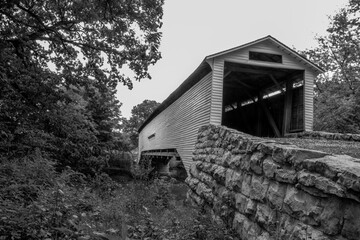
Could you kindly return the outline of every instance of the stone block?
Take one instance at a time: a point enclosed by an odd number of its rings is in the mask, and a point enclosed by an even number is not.
[[[217,140],[219,138],[219,134],[218,133],[215,133],[214,135],[213,133],[212,140]]]
[[[247,145],[246,149],[247,153],[251,153],[255,152],[258,147],[259,143],[254,141],[247,141]]]
[[[197,164],[197,168],[202,171],[211,175],[212,174],[213,164],[207,162],[203,162],[198,166]]]
[[[206,184],[209,188],[213,190],[214,188],[215,190],[216,185],[216,181],[211,177],[212,176],[204,172],[199,172],[198,179],[202,182]]]
[[[223,139],[221,138],[224,138],[228,133],[229,135],[229,130],[225,128],[220,128],[219,131],[219,138]]]
[[[202,170],[204,167],[204,165],[202,161],[195,161],[195,163],[194,163],[196,167],[198,170]]]
[[[263,153],[268,156],[268,155],[272,156],[272,154],[276,145],[276,142],[274,141],[268,140],[270,141],[264,141],[259,143],[257,149],[259,151]]]
[[[196,178],[189,176],[185,179],[185,182],[191,189],[195,190],[197,186],[200,181]]]
[[[302,223],[298,223],[294,228],[293,231],[290,236],[290,239],[299,240],[330,240],[330,238],[324,234],[322,232],[311,227]]]
[[[317,225],[319,224],[316,220],[322,211],[321,203],[319,199],[303,191],[295,188],[289,185],[288,186],[284,200],[284,204],[283,207],[284,211],[293,217],[302,221],[307,224],[312,225]]]
[[[360,207],[359,203],[350,200],[345,209],[344,220],[343,226],[341,234],[348,239],[353,240],[357,239],[358,240],[360,237]]]
[[[331,155],[316,159],[308,159],[303,161],[297,168],[298,170],[305,169],[309,171],[309,172],[318,173],[323,176],[335,181],[342,175],[342,180],[340,180],[339,184],[343,184],[347,188],[351,188],[356,191],[356,185],[358,185],[358,191],[360,190],[360,186],[357,179],[360,179],[360,165],[359,160],[353,158],[348,156],[342,155],[337,155],[329,156]]]
[[[270,183],[268,189],[266,199],[267,197],[267,199],[271,205],[273,207],[277,209],[282,209],[285,196],[287,188],[287,185],[274,181],[270,181]]]
[[[270,233],[263,231],[265,232],[262,232],[260,236],[258,236],[257,240],[274,240],[276,239],[269,234]]]
[[[317,222],[320,222],[320,226],[319,229],[323,232],[329,235],[336,235],[340,234],[343,225],[344,213],[344,209],[346,205],[342,202],[340,198],[336,197],[332,197],[330,198],[326,198],[322,199],[322,201],[321,205],[323,209],[321,213],[317,218]]]
[[[226,172],[226,168],[225,168],[221,166],[213,164],[215,165],[212,166],[212,170],[211,170],[213,178],[219,183],[225,186]]]
[[[223,148],[222,143],[223,145],[223,143],[222,139],[217,139],[214,144],[216,147],[220,147]]]
[[[230,168],[235,170],[239,168],[241,164],[242,155],[233,155],[229,158],[228,165]]]
[[[250,193],[252,188],[251,183],[252,175],[250,174],[244,174],[242,183],[241,188],[241,193],[248,197],[250,197]]]
[[[227,188],[236,192],[240,192],[241,191],[241,187],[243,178],[243,174],[240,173],[242,172],[238,172],[231,169],[227,169],[226,172],[226,176],[225,185]]]
[[[237,148],[238,149],[244,152],[245,154],[247,146],[247,141],[244,139],[239,139],[238,145]]]
[[[263,228],[267,230],[267,231],[271,233],[275,233],[277,228],[277,214],[276,210],[271,209],[267,204],[263,204],[259,203],[257,205],[255,217],[255,221]]]
[[[231,226],[234,216],[235,213],[233,208],[223,202],[220,198],[216,197],[215,196],[213,208],[215,214],[219,217],[220,217],[223,222]]]
[[[316,188],[312,187],[307,187],[303,185],[298,183],[298,184],[295,185],[295,187],[313,196],[317,197],[326,198],[330,197],[329,195],[323,192]]]
[[[200,182],[197,184],[196,191],[195,189],[196,194],[205,199],[207,203],[212,204],[213,202],[214,197],[215,197],[211,189],[204,184],[205,183]]]
[[[220,198],[223,203],[233,207],[235,207],[235,193],[231,191],[225,187],[223,186],[219,186],[216,191],[217,196]]]
[[[278,168],[280,168],[280,165],[274,162],[271,157],[268,157],[264,159],[263,164],[263,171],[265,176],[272,179],[275,178],[275,173]]]
[[[241,157],[240,168],[243,171],[245,171],[249,172],[250,170],[250,159],[252,155],[250,154],[243,154]]]
[[[212,161],[212,155],[208,152],[207,151],[206,156],[204,159],[205,162],[211,163],[215,163],[215,161]]]
[[[255,214],[256,212],[256,205],[257,205],[256,201],[253,200],[240,193],[236,193],[235,196],[235,208],[242,214],[250,216]]]
[[[345,167],[349,167],[349,168],[345,170],[338,173],[338,180],[337,182],[342,185],[346,188],[357,192],[360,193],[360,165],[359,163],[355,164],[352,163]]]
[[[263,202],[266,196],[269,184],[269,180],[267,178],[255,175],[252,176],[251,185],[251,189],[249,195],[250,198],[253,199]]]
[[[231,152],[227,151],[222,155],[218,157],[221,158],[221,164],[219,164],[225,167],[228,167],[229,165],[230,160],[232,156]]]
[[[194,164],[191,164],[189,171],[191,176],[195,178],[199,178],[199,171],[196,166],[196,164],[192,163]]]
[[[297,174],[295,170],[291,169],[290,169],[279,168],[275,170],[275,179],[280,182],[290,183],[292,184],[296,183],[297,179]]]
[[[344,197],[345,195],[345,191],[344,187],[327,178],[322,176],[319,174],[310,173],[303,170],[298,174],[298,179],[299,183],[305,186],[310,187],[314,187],[325,193],[327,193],[335,195],[340,197]]]
[[[290,162],[290,158],[295,155],[298,150],[300,149],[295,146],[291,145],[280,145],[278,144],[274,146],[272,154],[272,159],[277,163],[283,165],[287,164]]]
[[[324,157],[325,156],[329,154],[322,152],[318,151],[299,148],[293,145],[276,145],[274,148],[272,156],[274,161],[282,165],[287,165],[296,166],[300,164],[306,159],[311,159]]]
[[[250,169],[255,173],[260,175],[261,173],[262,175],[262,170],[263,160],[265,156],[265,154],[261,152],[254,152],[250,158]]]
[[[214,145],[215,141],[214,140],[210,140],[208,139],[203,142],[203,143],[206,148],[210,148],[214,147],[215,143]]]
[[[290,239],[293,240],[331,240],[328,236],[324,234],[320,231],[297,220],[285,214],[283,216],[282,214],[280,221],[280,225],[276,232],[277,239],[286,240]]]
[[[233,227],[239,235],[241,239],[254,240],[258,239],[258,236],[260,236],[262,231],[260,227],[245,216],[238,212],[236,212],[234,218],[233,223]]]

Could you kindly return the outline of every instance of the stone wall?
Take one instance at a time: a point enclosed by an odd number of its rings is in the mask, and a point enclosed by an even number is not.
[[[200,128],[189,176],[186,181],[189,187],[188,198],[194,203],[210,210],[215,218],[224,222],[229,226],[235,229],[243,240],[254,239],[260,240],[283,239],[323,240],[328,239],[360,239],[360,160],[345,156],[330,155],[323,152],[301,149],[291,145],[283,145],[270,141],[248,135],[220,126],[209,125]]]
[[[293,138],[306,138],[315,139],[332,140],[351,141],[356,142],[360,142],[360,134],[351,134],[347,133],[347,134],[338,133],[334,133],[318,131],[313,131],[311,132],[307,132],[291,133],[286,135],[286,137]]]

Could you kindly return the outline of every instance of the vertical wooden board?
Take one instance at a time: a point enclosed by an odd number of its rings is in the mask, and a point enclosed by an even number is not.
[[[192,153],[194,149],[197,138],[198,129],[204,125],[209,124],[210,120],[211,87],[212,72],[211,72],[193,86],[174,102],[165,109],[143,128],[139,135],[139,154],[142,151],[154,149],[163,149],[176,148],[187,170],[192,161]],[[155,137],[149,139],[148,137],[155,132]]]
[[[282,136],[283,136],[288,133],[289,133],[291,121],[292,108],[293,102],[292,103],[293,93],[293,81],[287,81],[286,84],[286,90],[284,100],[283,122],[282,131]]]
[[[314,82],[315,74],[312,72],[306,69],[305,71],[304,82],[304,125],[305,131],[311,131],[313,130],[313,126],[314,104],[314,98],[313,100],[314,94]]]
[[[213,68],[212,80],[211,99],[211,106],[210,123],[213,124],[217,125],[221,125],[222,117],[222,108],[223,108],[222,104],[223,96],[223,79],[224,65],[224,61],[221,59],[214,59]]]

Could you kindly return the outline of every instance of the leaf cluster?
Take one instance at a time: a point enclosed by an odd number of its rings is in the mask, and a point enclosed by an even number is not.
[[[131,88],[133,83],[130,78],[124,75],[121,71],[125,66],[133,72],[136,80],[150,77],[148,70],[149,64],[153,64],[161,57],[158,51],[161,35],[158,31],[161,26],[163,0],[134,1],[130,0],[119,1],[111,0],[74,1],[68,0],[61,1],[1,0],[0,17],[1,21],[0,30],[1,51],[12,51],[22,62],[26,66],[38,64],[45,69],[49,62],[55,66],[63,81],[73,85],[81,80],[86,81],[87,77],[101,78],[115,85],[119,81]]]
[[[138,146],[138,129],[152,113],[152,112],[161,104],[153,100],[144,100],[143,102],[133,107],[131,111],[132,116],[128,119],[123,119],[123,131],[128,134],[134,149]]]
[[[149,78],[148,66],[155,63],[160,57],[158,50],[161,35],[160,31],[163,0],[132,1],[94,0],[65,1],[1,0],[0,9],[0,154],[8,159],[25,158],[37,149],[48,159],[54,161],[60,170],[68,166],[88,174],[94,174],[102,168],[110,152],[115,149],[124,147],[128,138],[120,133],[120,110],[121,104],[116,98],[116,87],[119,82],[132,88],[131,73],[134,80]]]
[[[305,55],[324,69],[325,73],[320,75],[315,82],[315,113],[314,126],[315,130],[346,133],[360,133],[360,116],[359,112],[360,94],[360,20],[359,14],[360,2],[356,1],[350,0],[348,5],[338,11],[335,15],[330,18],[330,24],[327,30],[327,35],[321,36],[317,38],[319,45],[317,48],[305,51]]]
[[[68,168],[61,173],[56,172],[53,164],[37,152],[31,158],[21,159],[17,162],[4,160],[0,162],[0,239],[87,239],[91,240],[100,239],[155,239],[237,239],[233,233],[227,230],[223,225],[212,222],[210,217],[207,213],[199,211],[185,202],[187,186],[183,184],[174,184],[160,180],[144,181],[136,181],[120,184],[113,181],[105,174],[100,174],[90,178],[81,173],[72,170]]]

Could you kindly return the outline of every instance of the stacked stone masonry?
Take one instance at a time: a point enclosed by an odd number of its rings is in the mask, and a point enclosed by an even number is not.
[[[360,240],[360,160],[343,155],[339,156],[311,150],[301,149],[293,145],[284,145],[271,141],[258,138],[220,126],[209,125],[200,128],[189,176],[186,181],[189,187],[188,198],[197,205],[209,209],[215,218],[222,221],[237,231],[242,240],[254,239],[261,240],[283,239],[308,240],[312,239],[321,240],[333,239],[346,240]]]
[[[332,140],[351,141],[356,142],[360,142],[360,134],[351,134],[333,133],[317,131],[313,131],[311,132],[307,132],[291,133],[286,135],[286,137],[293,138],[306,138],[313,139]]]

